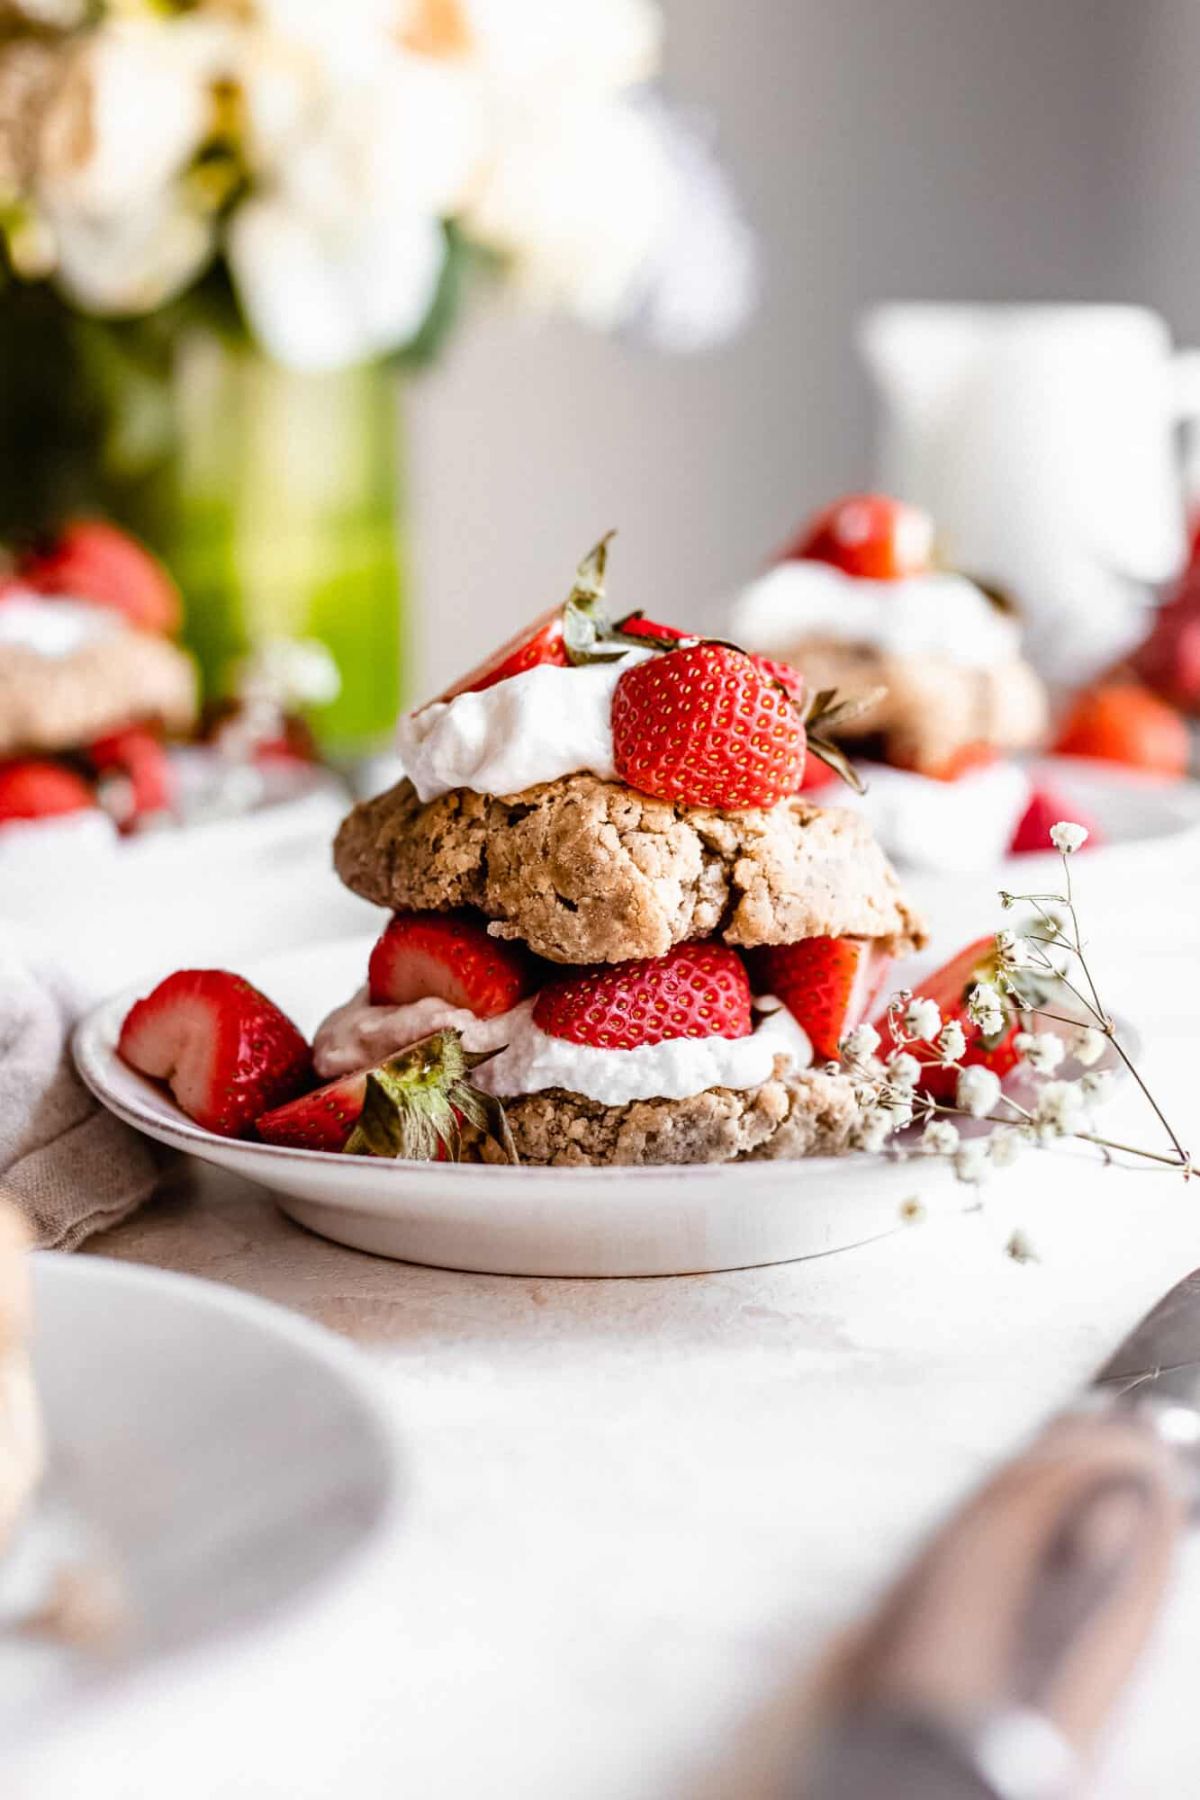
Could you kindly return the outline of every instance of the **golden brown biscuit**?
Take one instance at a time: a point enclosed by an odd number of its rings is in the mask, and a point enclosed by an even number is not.
[[[124,629],[62,657],[47,657],[25,647],[6,646],[0,654],[0,757],[70,750],[135,721],[155,722],[172,734],[188,730],[195,721],[197,709],[196,673],[189,657],[172,643],[156,635]]]
[[[924,942],[924,925],[908,906],[892,870],[860,814],[816,807],[797,797],[760,811],[730,813],[667,803],[590,775],[572,775],[503,799],[459,789],[423,805],[408,781],[356,807],[344,821],[335,844],[335,865],[344,883],[361,896],[393,910],[475,907],[496,923],[496,935],[520,939],[551,962],[583,964],[663,955],[680,941],[714,936],[738,947],[786,943],[812,936],[849,935],[876,940],[896,954]]]

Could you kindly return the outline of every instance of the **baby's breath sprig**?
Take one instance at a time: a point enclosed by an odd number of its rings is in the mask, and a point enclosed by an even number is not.
[[[999,895],[1006,911],[1020,904],[1034,909],[1026,925],[997,932],[987,978],[977,981],[966,997],[963,1018],[944,1018],[935,1001],[903,989],[892,996],[887,1013],[887,1045],[872,1025],[860,1025],[841,1044],[842,1067],[851,1078],[863,1114],[856,1141],[861,1148],[950,1159],[960,1180],[977,1186],[993,1171],[1010,1163],[1024,1147],[1071,1138],[1093,1145],[1109,1160],[1122,1153],[1192,1174],[1191,1157],[1142,1078],[1101,996],[1089,961],[1076,907],[1070,861],[1089,835],[1083,826],[1062,820],[1049,833],[1063,864],[1063,893]],[[1109,1090],[1113,1072],[1095,1067],[1110,1050],[1130,1074],[1161,1125],[1171,1148],[1157,1151],[1107,1138],[1094,1129],[1094,1112]],[[1019,1100],[986,1063],[965,1060],[974,1047],[990,1050],[1001,1045],[1018,1023],[1010,1044],[1025,1078]],[[901,1146],[890,1143],[897,1133],[917,1126],[921,1135]],[[990,1125],[986,1135],[966,1135],[962,1126]],[[946,1072],[935,1085],[926,1080],[932,1069]],[[1073,1076],[1059,1073],[1068,1060],[1079,1069]],[[934,1097],[927,1085],[954,1095],[952,1099]]]

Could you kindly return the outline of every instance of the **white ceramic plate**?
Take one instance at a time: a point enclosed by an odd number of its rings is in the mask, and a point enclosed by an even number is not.
[[[302,1603],[325,1599],[373,1563],[366,1553],[384,1542],[397,1505],[398,1477],[391,1425],[356,1354],[317,1326],[232,1288],[98,1258],[48,1253],[33,1258],[35,1319],[33,1353],[48,1442],[47,1480],[0,1566],[0,1605],[5,1620],[26,1610],[21,1604],[57,1566],[96,1568],[120,1596],[120,1629],[92,1655],[0,1629],[0,1745],[91,1699],[109,1701],[117,1690],[182,1653],[203,1654],[292,1622]]]
[[[127,1068],[114,1053],[120,1024],[135,993],[126,992],[100,1005],[77,1029],[74,1052],[82,1078],[112,1112],[152,1137],[273,1189],[282,1208],[305,1227],[354,1247],[418,1263],[491,1273],[560,1276],[630,1276],[704,1272],[802,1258],[870,1241],[900,1226],[902,1203],[916,1192],[961,1205],[961,1191],[946,1170],[926,1161],[916,1167],[868,1156],[677,1168],[548,1169],[388,1162],[231,1141],[201,1130],[184,1116],[166,1091]],[[311,1034],[325,1013],[361,986],[371,941],[354,939],[261,962],[243,970]]]

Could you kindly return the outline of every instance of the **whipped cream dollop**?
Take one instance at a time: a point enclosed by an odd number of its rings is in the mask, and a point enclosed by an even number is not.
[[[876,839],[887,854],[911,867],[951,872],[991,868],[1003,859],[1014,832],[1028,804],[1031,788],[1027,772],[1013,761],[1000,761],[947,782],[874,762],[857,764],[868,788],[860,797],[847,790],[838,803],[861,808],[869,819]]]
[[[0,602],[0,648],[22,648],[49,659],[65,658],[92,644],[112,638],[126,628],[121,616],[112,608],[81,600],[42,596],[30,590],[6,595]]]
[[[479,692],[462,694],[447,702],[434,702],[400,719],[396,744],[405,771],[423,804],[459,787],[494,796],[508,796],[575,773],[591,773],[604,780],[615,780],[611,719],[613,695],[622,672],[654,652],[633,648],[613,661],[569,668],[541,665]]]
[[[813,560],[780,562],[746,587],[733,605],[733,635],[751,649],[767,652],[793,651],[808,637],[869,646],[884,655],[937,657],[965,668],[984,669],[1019,656],[1021,634],[1016,620],[999,610],[976,584],[956,573],[939,571],[892,581],[873,581],[849,575],[832,565]]]
[[[684,1099],[718,1086],[740,1091],[756,1087],[772,1077],[776,1056],[788,1056],[794,1069],[809,1067],[813,1057],[808,1037],[789,1012],[772,999],[756,1002],[760,1010],[753,1033],[741,1038],[672,1039],[627,1050],[601,1049],[550,1036],[533,1022],[533,999],[495,1018],[483,1020],[434,998],[396,1007],[372,1006],[365,988],[323,1022],[314,1041],[314,1066],[324,1081],[374,1065],[435,1030],[457,1028],[468,1051],[497,1052],[470,1077],[478,1087],[502,1099],[558,1088],[612,1107],[651,1098]]]

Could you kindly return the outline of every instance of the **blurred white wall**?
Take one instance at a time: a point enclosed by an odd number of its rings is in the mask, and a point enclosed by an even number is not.
[[[718,598],[787,535],[810,507],[868,478],[871,406],[851,348],[854,319],[864,304],[881,297],[1159,300],[1200,271],[1200,231],[1182,264],[1172,248],[1157,248],[1153,286],[1138,285],[1151,253],[1136,234],[1163,235],[1144,215],[1158,182],[1197,186],[1200,138],[1181,91],[1200,80],[1200,7],[1192,0],[1001,0],[667,0],[669,84],[675,94],[710,112],[762,240],[766,281],[762,310],[741,342],[713,356],[671,362],[559,323],[538,329],[510,314],[477,311],[440,366],[409,395],[420,650],[414,689],[423,693],[565,591],[574,562],[605,527],[621,529],[611,577],[615,599],[685,620],[716,623]],[[1185,78],[1157,48],[1156,28],[1188,21],[1193,69]],[[1174,84],[1170,129],[1142,118],[1160,80]],[[1195,281],[1190,328],[1200,334],[1200,278]]]

